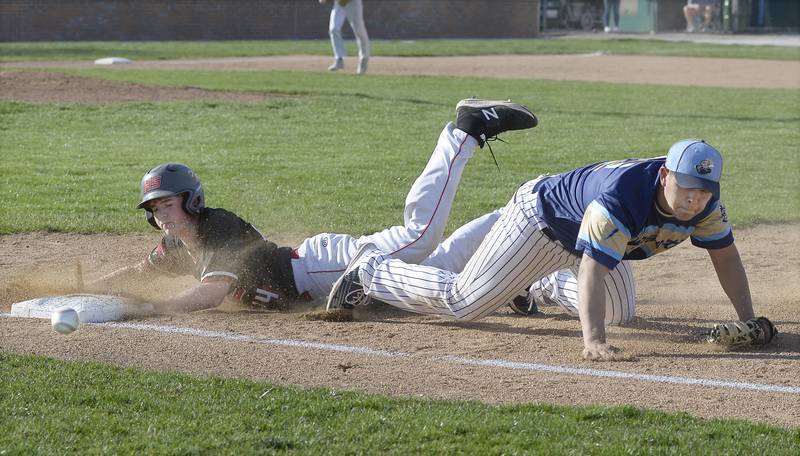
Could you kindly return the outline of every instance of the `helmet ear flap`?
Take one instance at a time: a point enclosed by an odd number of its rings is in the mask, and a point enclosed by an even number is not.
[[[194,215],[199,214],[200,210],[205,207],[204,200],[204,196],[203,191],[201,186],[198,186],[197,190],[192,193],[184,193],[184,209],[189,213]]]
[[[154,228],[159,229],[160,229],[157,224],[154,218],[152,211],[145,209],[146,218],[149,224],[153,226]]]

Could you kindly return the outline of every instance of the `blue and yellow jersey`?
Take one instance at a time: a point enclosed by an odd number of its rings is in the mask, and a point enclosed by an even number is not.
[[[556,238],[576,255],[587,254],[611,270],[622,260],[637,260],[646,258],[671,248],[690,237],[693,245],[708,249],[722,248],[733,244],[733,236],[724,206],[719,200],[712,199],[701,213],[689,221],[681,221],[662,211],[656,203],[656,192],[659,187],[659,170],[665,162],[664,157],[649,159],[633,159],[593,164],[544,179],[539,186],[538,215],[549,227]]]

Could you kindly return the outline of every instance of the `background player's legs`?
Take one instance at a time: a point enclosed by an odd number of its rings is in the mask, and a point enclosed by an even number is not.
[[[351,0],[344,8],[348,20],[355,36],[359,50],[359,58],[362,59],[368,58],[370,54],[369,47],[369,39],[363,17],[363,6],[361,0]]]
[[[346,12],[342,7],[335,3],[331,11],[329,26],[329,32],[335,60],[334,65],[346,57],[346,50],[342,34],[342,29],[346,16]]]
[[[532,191],[533,181],[522,186],[504,209],[500,217],[460,274],[426,266],[409,264],[381,256],[369,258],[360,268],[360,279],[369,296],[405,310],[465,320],[474,320],[487,315],[506,303],[535,280],[557,270],[573,266],[577,259],[542,233],[535,217],[535,204],[536,196]]]
[[[403,226],[394,226],[374,234],[359,239],[359,243],[370,242],[383,252],[408,263],[418,263],[426,259],[442,240],[454,198],[466,163],[472,156],[475,148],[478,144],[475,139],[455,127],[454,123],[448,123],[440,135],[436,146],[424,170],[414,183],[406,197]]]
[[[607,275],[605,280],[606,296],[606,310],[605,323],[610,326],[629,322],[635,315],[635,282],[630,261],[623,261]],[[578,303],[577,268],[557,271],[533,283],[530,289],[535,301],[542,305],[557,305],[573,316],[578,317]]]
[[[458,228],[444,241],[420,264],[446,270],[451,272],[460,273],[501,215],[502,208],[477,218]]]
[[[703,15],[704,19],[703,26],[703,30],[701,31],[708,31],[712,17],[713,17],[714,7],[711,5],[704,5]]]

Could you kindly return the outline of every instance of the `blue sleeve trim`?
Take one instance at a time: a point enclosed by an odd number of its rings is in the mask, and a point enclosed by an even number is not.
[[[613,269],[618,265],[622,258],[618,259],[605,253],[601,250],[593,248],[588,242],[580,238],[577,243],[576,248],[579,252],[582,252],[593,258],[593,259],[609,269]]]
[[[728,230],[727,234],[723,238],[717,239],[710,241],[706,241],[692,237],[691,240],[692,244],[698,247],[706,249],[719,249],[727,247],[734,243],[734,239],[731,230]]]
[[[614,250],[596,242],[592,240],[587,239],[579,235],[579,239],[578,246],[583,245],[589,247],[593,251],[598,251],[611,258],[617,259],[617,261],[622,260],[622,255],[618,255],[620,254]],[[579,246],[577,250],[582,250]]]
[[[703,243],[712,243],[716,241],[724,239],[730,235],[731,235],[732,231],[729,227],[727,230],[723,231],[711,236],[697,237],[699,236],[693,236],[691,240]]]

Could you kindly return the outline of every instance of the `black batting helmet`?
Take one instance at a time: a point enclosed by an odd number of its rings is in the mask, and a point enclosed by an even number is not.
[[[183,207],[189,214],[197,214],[205,205],[203,188],[195,173],[188,166],[178,163],[166,163],[157,166],[144,175],[141,181],[141,200],[137,207],[145,209],[148,222],[155,227],[158,228],[151,211],[147,207],[148,202],[160,198],[179,195],[183,195]]]

